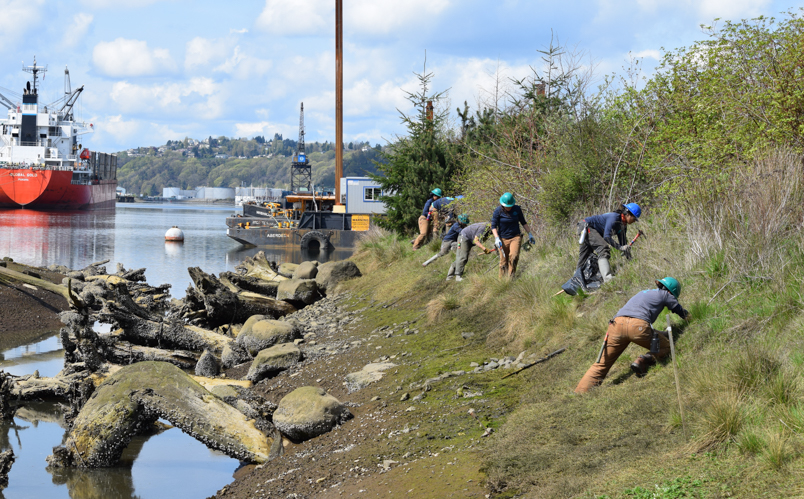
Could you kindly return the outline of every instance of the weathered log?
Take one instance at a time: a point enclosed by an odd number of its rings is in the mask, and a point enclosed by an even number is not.
[[[101,385],[77,417],[63,447],[54,449],[54,455],[47,458],[50,466],[73,466],[91,468],[114,466],[132,437],[146,429],[159,418],[163,418],[211,448],[219,450],[234,458],[250,462],[264,462],[269,461],[272,439],[255,427],[255,423],[219,398],[213,395],[175,366],[158,362],[141,362],[122,369]]]
[[[268,281],[248,275],[241,275],[230,272],[222,272],[220,275],[220,281],[225,284],[229,283],[237,288],[237,292],[244,291],[248,291],[275,298],[278,286],[280,281]]]
[[[10,395],[16,399],[21,400],[49,399],[54,398],[68,400],[73,383],[79,383],[90,377],[89,371],[75,372],[77,373],[65,374],[60,373],[56,376],[51,378],[32,375],[28,375],[13,379]]]
[[[19,272],[2,267],[0,267],[0,275],[6,276],[14,280],[33,285],[62,296],[66,299],[69,305],[74,308],[83,308],[84,304],[75,294],[71,292],[70,287],[57,284]]]
[[[276,271],[275,265],[268,261],[263,251],[260,251],[254,256],[243,261],[236,269],[243,272],[247,276],[252,277],[266,281],[280,281],[288,279],[281,275]]]
[[[192,352],[184,350],[169,350],[138,345],[124,341],[117,341],[104,350],[106,360],[115,364],[126,365],[146,361],[157,361],[170,363],[182,369],[193,369],[197,361],[197,356]]]
[[[180,321],[175,319],[160,321],[154,321],[132,316],[127,309],[120,307],[117,303],[109,301],[105,303],[103,308],[97,315],[98,319],[107,323],[113,323],[122,329],[121,339],[140,345],[162,348],[167,348],[200,352],[207,349],[220,355],[224,346],[232,340],[227,337],[199,327],[191,326],[186,326]]]
[[[188,271],[198,292],[202,293],[204,306],[207,312],[206,319],[208,327],[213,328],[226,324],[241,323],[253,315],[269,315],[276,318],[286,315],[295,311],[294,307],[266,296],[250,292],[234,293],[213,275],[207,274],[197,267],[190,267]],[[186,302],[192,301],[189,293]]]

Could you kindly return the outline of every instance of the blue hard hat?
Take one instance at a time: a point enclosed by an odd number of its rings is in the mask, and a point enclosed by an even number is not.
[[[632,214],[633,214],[635,218],[639,219],[639,218],[641,214],[641,210],[640,206],[636,203],[628,203],[624,205],[627,210]]]

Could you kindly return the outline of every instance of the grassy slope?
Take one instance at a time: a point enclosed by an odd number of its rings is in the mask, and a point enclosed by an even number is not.
[[[681,235],[661,220],[644,220],[639,224],[651,236],[637,243],[634,260],[613,259],[618,278],[591,296],[550,298],[572,273],[578,245],[565,236],[522,255],[520,277],[512,282],[498,280],[492,258],[473,254],[467,270],[469,279],[461,283],[443,281],[450,260],[447,256],[424,270],[419,264],[434,252],[435,245],[413,253],[407,241],[388,236],[374,237],[355,258],[367,276],[348,284],[354,292],[394,305],[375,311],[369,320],[377,324],[419,319],[428,333],[412,337],[404,344],[418,364],[399,371],[404,387],[447,371],[469,370],[468,364],[526,351],[540,355],[568,346],[566,353],[504,381],[505,370],[446,379],[430,395],[431,412],[420,424],[431,433],[431,449],[443,443],[475,453],[479,441],[489,489],[498,497],[797,497],[802,495],[800,453],[804,423],[801,374],[802,272],[804,259],[797,250],[791,253],[783,279],[763,278],[734,280],[723,262],[713,259],[692,263]],[[682,431],[671,364],[655,367],[645,379],[633,378],[627,365],[643,351],[632,345],[618,361],[601,388],[583,397],[571,392],[596,355],[609,318],[637,291],[653,287],[653,279],[669,274],[678,277],[685,287],[680,302],[695,315],[688,325],[673,315],[688,436]],[[467,423],[466,406],[477,407],[482,423],[498,430],[490,440],[479,440],[480,428]],[[462,386],[483,392],[482,400],[466,400],[453,395]],[[467,341],[460,334],[468,330],[476,334]],[[656,327],[667,324],[662,314]]]

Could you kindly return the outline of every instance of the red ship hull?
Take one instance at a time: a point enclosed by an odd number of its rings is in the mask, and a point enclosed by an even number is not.
[[[82,210],[115,208],[117,180],[97,180],[89,184],[72,184],[73,174],[70,170],[0,169],[0,208],[21,207],[36,209]]]

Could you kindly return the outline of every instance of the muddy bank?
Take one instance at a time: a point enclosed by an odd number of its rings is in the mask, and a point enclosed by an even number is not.
[[[59,319],[58,313],[68,308],[67,301],[60,296],[35,286],[26,286],[20,282],[0,278],[0,349],[4,350],[18,345],[30,343],[44,337],[50,336],[58,332],[62,325]],[[42,278],[54,283],[61,283],[64,275],[44,269],[38,269],[3,260],[0,264],[12,270],[20,272],[31,272]]]

